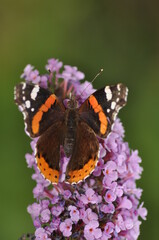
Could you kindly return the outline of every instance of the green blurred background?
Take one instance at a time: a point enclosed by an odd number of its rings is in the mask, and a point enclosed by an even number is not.
[[[0,91],[0,124],[1,148],[0,197],[0,239],[7,240],[17,240],[23,233],[34,232],[32,221],[26,210],[28,204],[33,203],[32,189],[35,184],[31,178],[32,170],[28,169],[24,157],[25,153],[31,151],[29,138],[24,133],[24,127],[22,117],[13,101],[13,86],[20,81],[20,76],[26,64],[31,63],[44,74],[44,66],[48,58],[55,57],[66,63],[77,67],[86,74],[86,80],[91,80],[100,69],[104,67],[104,72],[94,83],[94,87],[98,88],[108,84],[123,82],[129,87],[128,105],[119,113],[126,131],[126,139],[132,149],[139,149],[144,169],[141,180],[137,182],[138,186],[144,189],[142,199],[148,209],[148,216],[147,221],[142,223],[140,239],[159,239],[159,232],[159,186],[158,175],[159,170],[158,157],[159,139],[158,141],[159,105],[159,1],[135,0],[131,1],[125,0],[103,0],[99,1],[91,0],[73,0],[61,1],[49,0],[45,1],[35,0],[0,0],[0,76],[1,80]]]

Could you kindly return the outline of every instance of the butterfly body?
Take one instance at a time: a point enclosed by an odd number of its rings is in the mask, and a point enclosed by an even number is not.
[[[77,132],[76,130],[78,126],[80,120],[79,118],[78,109],[69,109],[69,107],[66,111],[65,118],[65,128],[66,130],[64,138],[64,150],[66,157],[70,157],[72,154],[73,149],[75,142],[76,132]]]
[[[60,146],[63,146],[65,156],[70,158],[66,171],[66,176],[65,181],[72,184],[80,182],[89,176],[95,168],[99,157],[99,143],[96,135],[105,139],[109,133],[114,122],[119,109],[126,104],[127,96],[127,89],[123,84],[119,84],[112,86],[107,86],[97,91],[88,97],[79,108],[77,102],[73,97],[67,102],[67,106],[66,108],[62,101],[51,92],[36,85],[23,83],[19,83],[15,88],[15,101],[24,115],[24,119],[26,127],[26,131],[31,138],[39,137],[36,147],[36,153],[35,158],[39,169],[43,176],[51,182],[54,183],[58,183],[60,175]]]

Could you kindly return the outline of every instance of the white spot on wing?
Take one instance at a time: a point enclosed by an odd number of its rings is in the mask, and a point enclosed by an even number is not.
[[[18,107],[21,112],[24,110],[23,106],[19,105]]]
[[[127,101],[128,92],[128,88],[126,88],[125,97],[125,101]]]
[[[35,109],[33,108],[31,108],[31,110],[33,113]]]
[[[31,104],[29,100],[28,100],[25,102],[26,108],[30,108]]]
[[[119,112],[119,111],[122,107],[123,106],[117,105],[116,107],[116,111]]]
[[[36,156],[37,152],[37,149],[36,146],[34,151],[35,161],[37,162]]]
[[[16,100],[16,87],[14,87],[14,100]]]
[[[117,115],[117,112],[114,112],[113,115],[113,120],[115,120]]]
[[[27,113],[23,112],[22,113],[25,121],[27,115],[25,114]]]
[[[26,87],[26,83],[22,83],[22,89],[24,90]]]
[[[26,99],[26,97],[24,95],[22,99],[23,99],[24,102]]]
[[[25,123],[24,122],[25,126],[25,131],[28,136],[30,136],[29,132],[27,130],[27,124]]]
[[[128,95],[128,88],[126,86],[126,95]]]
[[[106,86],[105,89],[106,97],[109,102],[112,98],[112,92],[109,86]]]
[[[16,94],[16,87],[14,87],[14,94]]]
[[[116,105],[116,102],[113,101],[111,104],[111,109],[114,110]]]
[[[121,89],[121,84],[117,84],[117,88],[119,92]]]
[[[31,95],[31,99],[34,100],[35,100],[39,91],[40,88],[37,84],[32,90]]]
[[[110,109],[107,109],[107,113],[111,112],[110,111]]]

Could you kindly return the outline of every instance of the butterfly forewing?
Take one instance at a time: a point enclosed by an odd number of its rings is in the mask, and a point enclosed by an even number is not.
[[[15,101],[16,103],[19,107],[20,111],[22,111],[24,118],[25,123],[25,127],[27,134],[31,137],[35,137],[39,136],[44,132],[54,123],[63,118],[64,114],[65,108],[62,102],[59,101],[57,97],[48,90],[42,88],[37,85],[35,85],[27,83],[19,83],[15,88]]]
[[[116,85],[110,86],[106,86],[106,87],[99,90],[94,93],[83,103],[79,109],[79,112],[82,119],[87,122],[90,127],[94,130],[97,135],[104,138],[110,133],[112,124],[113,124],[119,111],[126,103],[127,99],[128,89],[122,84],[118,84]]]

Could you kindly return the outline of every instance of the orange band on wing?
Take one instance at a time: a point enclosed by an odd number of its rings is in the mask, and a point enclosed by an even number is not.
[[[41,121],[43,114],[43,112],[42,111],[38,111],[34,117],[32,121],[32,130],[34,134],[38,133],[39,129],[39,122]]]
[[[98,158],[97,158],[94,160],[93,158],[89,160],[87,164],[85,164],[83,168],[78,170],[70,171],[68,174],[70,178],[67,181],[67,182],[72,183],[77,183],[83,180],[89,176],[93,171],[95,168]]]
[[[108,123],[107,118],[104,112],[103,111],[102,106],[100,104],[99,105],[97,100],[92,94],[89,98],[89,102],[93,109],[95,113],[97,113],[99,118],[100,124],[100,132],[103,136],[106,132]]]
[[[45,105],[48,109],[53,105],[56,99],[56,96],[53,94],[46,100]]]
[[[43,113],[47,112],[51,107],[54,103],[56,99],[56,96],[53,94],[51,95],[50,96],[40,108],[33,118],[32,123],[32,130],[33,134],[37,134],[39,131],[39,124],[42,119]]]
[[[55,169],[50,168],[48,164],[42,156],[40,155],[39,159],[37,155],[36,157],[37,163],[37,165],[41,173],[44,177],[45,178],[51,182],[54,183],[58,183],[59,177],[59,171],[58,171]]]
[[[108,125],[107,119],[105,114],[101,111],[100,113],[99,111],[99,119],[101,123],[100,128],[100,132],[103,134],[105,134],[107,129],[107,123]]]
[[[94,109],[99,105],[97,100],[96,99],[92,94],[89,98],[89,102],[93,109]]]
[[[94,111],[97,113],[103,111],[102,107],[99,105],[95,108],[94,107]]]

